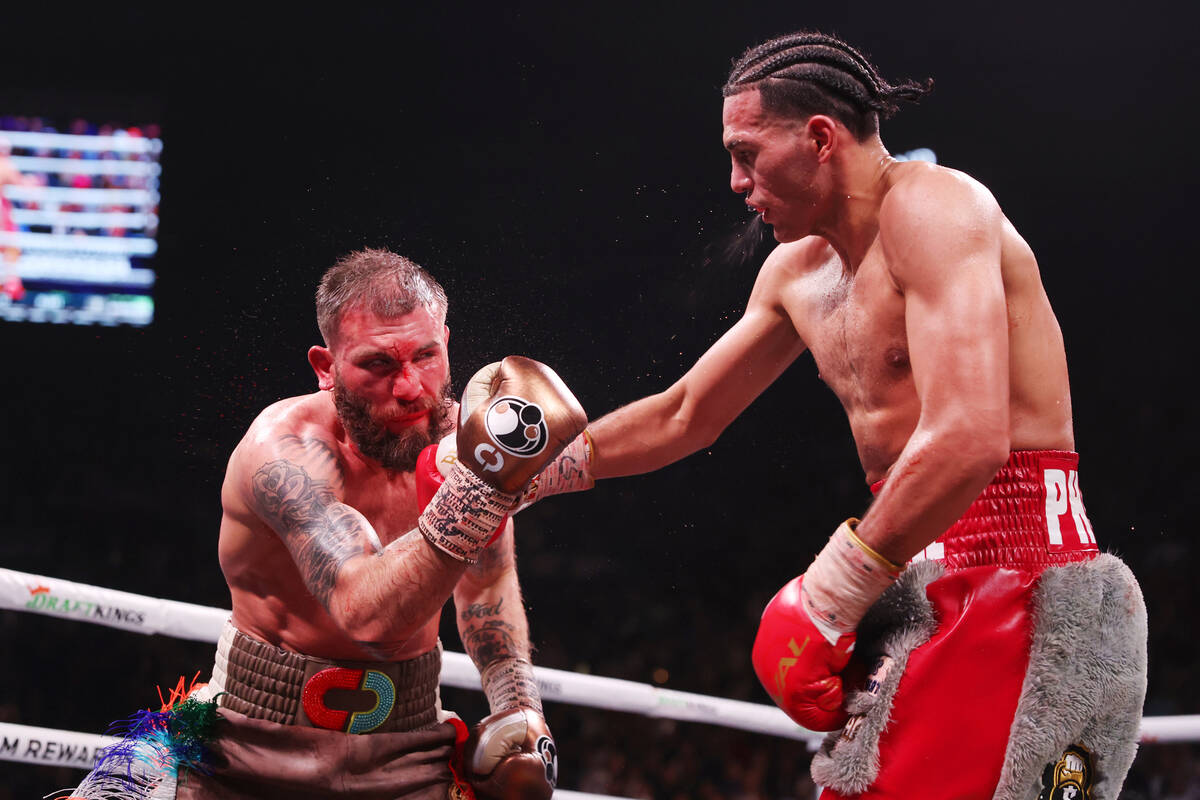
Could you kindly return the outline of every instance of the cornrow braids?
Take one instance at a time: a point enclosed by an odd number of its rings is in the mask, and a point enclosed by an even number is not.
[[[830,35],[814,32],[798,32],[773,39],[747,50],[734,64],[721,93],[725,98],[752,88],[760,91],[764,108],[773,112],[806,117],[823,113],[838,119],[860,140],[878,131],[878,119],[890,117],[899,110],[899,103],[917,101],[932,89],[932,79],[923,82],[907,81],[897,84],[888,83],[864,55],[846,43]]]

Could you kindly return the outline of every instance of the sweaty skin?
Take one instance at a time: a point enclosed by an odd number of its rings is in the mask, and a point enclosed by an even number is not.
[[[232,597],[233,623],[248,635],[294,652],[343,660],[402,660],[418,656],[436,646],[440,612],[447,598],[454,595],[459,631],[466,649],[481,669],[497,657],[529,657],[528,630],[515,567],[512,522],[471,568],[439,551],[416,530],[418,511],[413,472],[391,471],[359,452],[340,422],[329,390],[275,402],[259,415],[231,456],[223,486],[219,557]],[[413,404],[436,398],[448,375],[445,327],[433,315],[421,308],[394,320],[352,310],[343,313],[336,341],[309,352],[321,389],[332,389],[336,377],[369,402],[372,413],[394,432],[426,422],[426,415],[412,413]]]
[[[926,163],[894,161],[876,134],[859,143],[841,123],[819,114],[803,121],[784,119],[763,110],[757,89],[726,98],[723,137],[732,159],[731,188],[762,214],[781,243],[764,262],[744,314],[671,388],[613,412],[590,427],[595,445],[594,475],[599,478],[651,471],[708,445],[803,352],[810,351],[823,380],[839,398],[847,414],[867,482],[887,481],[857,530],[863,540],[894,562],[904,563],[956,521],[1014,449],[1074,449],[1069,383],[1061,332],[1042,285],[1035,257],[986,188],[963,173]]]

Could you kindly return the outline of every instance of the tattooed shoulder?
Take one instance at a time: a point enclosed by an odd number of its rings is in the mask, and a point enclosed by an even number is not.
[[[304,467],[283,458],[262,465],[253,477],[253,495],[258,511],[279,535],[291,553],[309,590],[326,607],[342,566],[352,557],[363,553],[363,518],[357,511],[341,503],[326,481],[313,479]]]
[[[341,491],[344,474],[341,461],[332,444],[323,439],[310,435],[285,434],[278,438],[278,450],[281,455],[306,465],[316,474],[327,477],[336,490]]]

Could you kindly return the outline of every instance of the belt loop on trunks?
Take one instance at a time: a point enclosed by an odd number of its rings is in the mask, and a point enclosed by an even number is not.
[[[253,718],[284,724],[301,725],[357,733],[410,731],[433,726],[438,720],[441,645],[414,659],[396,662],[336,661],[311,657],[288,651],[247,636],[228,622],[218,643],[213,681],[225,692],[217,699],[220,706]]]

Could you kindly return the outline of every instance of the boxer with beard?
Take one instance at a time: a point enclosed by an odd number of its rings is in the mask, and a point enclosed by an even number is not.
[[[454,402],[449,396],[450,388],[449,380],[443,385],[438,397],[400,406],[389,419],[381,420],[374,416],[366,399],[347,388],[342,380],[336,380],[333,391],[333,399],[338,416],[351,440],[362,454],[377,461],[386,468],[404,472],[414,471],[420,451],[434,442],[452,426],[449,420]],[[428,411],[429,415],[426,423],[407,427],[394,434],[388,427],[388,421]]]
[[[317,293],[318,324],[325,342],[307,352],[320,390],[274,403],[258,416],[230,458],[223,487],[218,555],[232,598],[232,615],[218,645],[211,681],[188,699],[217,705],[207,755],[199,765],[173,763],[144,774],[145,764],[172,761],[151,745],[128,740],[105,754],[101,764],[73,793],[74,798],[350,799],[507,797],[548,800],[557,778],[556,749],[545,722],[530,661],[528,628],[515,565],[512,513],[526,486],[585,426],[583,411],[551,370],[535,362],[513,356],[476,374],[460,406],[450,400],[445,292],[429,274],[406,258],[381,250],[365,250],[343,257],[324,275]],[[489,471],[465,458],[435,488],[415,469],[419,452],[457,426],[456,441],[467,454],[489,447],[488,413],[518,398],[541,413],[529,455]],[[460,638],[479,671],[492,714],[469,733],[464,723],[441,709],[439,617],[448,598],[454,598]]]

